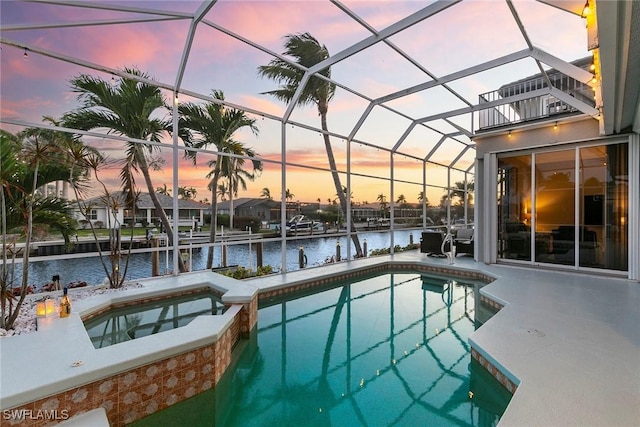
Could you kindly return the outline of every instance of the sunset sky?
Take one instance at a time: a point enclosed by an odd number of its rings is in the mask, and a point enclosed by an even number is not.
[[[68,82],[70,78],[86,72],[111,80],[111,75],[30,52],[12,45],[23,45],[74,57],[112,69],[136,67],[163,83],[174,86],[191,20],[182,15],[164,21],[62,28],[58,27],[23,30],[19,26],[140,18],[149,19],[149,14],[2,0],[0,6],[3,45],[0,60],[1,119],[38,123],[45,114],[57,118],[79,106]],[[273,59],[269,52],[282,53],[284,35],[309,31],[334,55],[371,35],[368,29],[341,10],[341,5],[379,31],[428,5],[424,1],[346,1],[336,4],[326,1],[260,1],[217,1],[197,29],[181,85],[182,89],[206,95],[216,88],[224,92],[227,102],[280,118],[287,106],[262,92],[276,89],[276,83],[257,76],[257,68]],[[378,43],[332,66],[332,79],[368,99],[338,87],[329,109],[328,130],[342,136],[349,135],[371,100],[433,79],[424,70],[438,78],[528,47],[505,1],[467,1],[461,2],[390,37],[389,41],[423,67],[424,71],[384,43]],[[412,120],[467,106],[461,99],[439,86],[385,103],[395,112],[376,106],[353,140],[391,149],[409,126]],[[588,55],[584,20],[579,16],[539,2],[521,0],[512,2],[533,45],[568,62]],[[353,142],[351,149],[351,172],[367,177],[353,176],[351,182],[354,200],[374,202],[378,194],[390,195],[389,184],[375,177],[389,177],[390,157],[387,152]],[[449,88],[473,105],[480,94],[539,72],[535,60],[527,58],[484,72],[449,82]],[[327,168],[326,154],[320,133],[288,124],[286,161],[308,167]],[[289,166],[286,186],[301,202],[336,198],[330,173]],[[281,160],[281,122],[253,114],[259,129],[258,137],[246,132],[234,136],[266,159]],[[455,132],[455,127],[442,120],[436,120],[415,128],[398,151],[424,159],[444,133]],[[186,1],[106,1],[104,5],[193,14],[202,3]],[[179,175],[180,185],[198,188],[198,199],[207,197],[206,162],[214,157],[202,155],[197,168],[182,160]],[[239,197],[257,197],[264,186],[277,198],[280,192],[281,169],[278,163],[266,163],[262,175]],[[395,179],[422,182],[422,163],[406,156],[394,156]],[[466,135],[449,139],[431,160],[447,165],[470,140]],[[320,121],[315,107],[295,108],[290,120],[318,129]],[[153,177],[158,186],[171,186],[171,150],[161,152],[167,163]],[[122,144],[86,137],[85,142],[96,145],[115,159],[122,155]],[[335,136],[332,140],[339,170],[346,171],[345,139]],[[404,194],[409,202],[416,202],[420,185],[397,184],[394,195]],[[430,165],[427,171],[429,184],[446,185],[445,169]],[[468,150],[456,166],[466,170],[474,161],[475,150]],[[472,130],[471,114],[451,118],[456,125]],[[265,52],[223,33],[222,28],[264,48]],[[427,190],[431,203],[437,202],[443,190]],[[16,133],[24,128],[1,122],[1,128]],[[452,182],[465,178],[462,173],[453,173]],[[180,102],[193,100],[181,95]],[[110,181],[117,186],[117,176]]]

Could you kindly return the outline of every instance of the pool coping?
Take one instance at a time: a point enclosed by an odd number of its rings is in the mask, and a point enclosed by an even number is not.
[[[231,278],[208,272],[199,272],[182,275],[139,280],[143,287],[93,296],[84,300],[72,302],[72,314],[67,318],[50,317],[38,319],[38,332],[0,339],[0,352],[2,356],[0,398],[1,410],[12,408],[122,372],[179,354],[186,348],[205,346],[216,342],[222,332],[228,329],[241,309],[241,303],[246,303],[257,294],[257,289]],[[110,306],[130,299],[143,300],[181,291],[200,289],[208,287],[218,293],[223,292],[222,301],[229,307],[224,314],[199,316],[183,327],[98,349],[94,348],[84,326],[83,319]],[[18,353],[21,357],[10,357]],[[125,344],[127,352],[122,351]]]
[[[357,260],[242,281],[217,275],[215,280],[224,289],[229,288],[225,303],[241,303],[249,293],[266,295],[270,292],[284,292],[310,280],[319,283],[336,275],[353,276],[375,268],[420,267],[432,272],[455,272],[464,276],[481,274],[496,279],[480,289],[481,301],[500,311],[469,337],[473,356],[497,378],[501,376],[511,382],[516,390],[499,425],[553,425],[562,424],[599,425],[631,425],[640,419],[640,408],[630,408],[631,402],[640,400],[640,371],[636,368],[640,355],[640,333],[636,330],[640,321],[640,284],[623,279],[572,273],[477,263],[468,258],[457,258],[454,265],[448,265],[447,261],[412,252]],[[46,340],[28,338],[31,334],[0,340],[1,351],[6,355],[8,342],[12,350],[21,349],[28,359],[2,364],[2,383],[12,385],[24,371],[24,364],[33,361],[33,354],[51,354],[58,338],[79,333],[68,325]],[[8,393],[4,385],[0,391],[0,407],[4,409],[16,406],[19,398],[33,400],[33,395],[22,393]],[[198,281],[187,275],[152,280],[170,286],[192,286]],[[66,366],[76,358],[56,349],[46,366]],[[28,376],[44,377],[51,373],[41,367],[28,371]],[[62,368],[66,376],[88,368],[84,365],[77,368]],[[213,333],[189,338],[209,342],[216,337]],[[82,310],[80,300],[74,308],[76,317]],[[570,388],[557,384],[558,379],[566,380]],[[571,366],[570,372],[558,371],[559,367]],[[43,395],[43,390],[32,385],[31,390]],[[589,327],[596,330],[594,336],[586,335]],[[132,366],[146,359],[138,355]],[[576,372],[589,372],[585,379]],[[32,344],[13,345],[23,340]],[[205,321],[206,328],[217,326]],[[86,344],[96,352],[87,337]],[[108,372],[110,365],[105,365],[103,374]],[[49,319],[55,324],[60,319]],[[606,357],[606,363],[599,363]]]

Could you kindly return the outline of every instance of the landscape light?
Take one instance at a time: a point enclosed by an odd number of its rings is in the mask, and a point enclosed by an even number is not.
[[[49,317],[55,313],[55,300],[51,298],[46,298],[36,302],[35,311],[36,309],[36,317],[41,318]]]

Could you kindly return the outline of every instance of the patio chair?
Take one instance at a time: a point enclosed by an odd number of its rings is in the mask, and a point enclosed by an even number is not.
[[[442,245],[444,238],[443,232],[435,231],[422,232],[420,244],[421,253],[425,253],[429,256],[435,256],[442,257],[446,256],[442,251]],[[449,244],[447,243],[444,248],[446,252],[450,251]]]
[[[474,234],[474,229],[459,229],[456,238],[454,239],[454,243],[456,247],[456,254],[462,253],[473,256],[474,254],[474,240],[473,242]]]

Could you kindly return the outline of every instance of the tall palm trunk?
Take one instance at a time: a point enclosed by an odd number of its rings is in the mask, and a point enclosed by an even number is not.
[[[214,249],[214,243],[216,242],[217,220],[217,189],[220,172],[219,162],[216,162],[216,164],[211,182],[212,199],[211,204],[211,225],[209,237],[209,242],[210,244],[208,252],[207,261],[207,269],[211,269],[213,267]]]
[[[328,133],[327,118],[328,105],[323,105],[318,107],[321,118],[321,124],[325,146],[332,175],[337,194],[340,201],[341,209],[345,219],[347,218],[347,199],[342,187],[337,169],[336,163]],[[355,225],[352,217],[349,226],[352,233],[351,236],[356,252],[356,257],[362,257],[363,254],[358,235],[355,233],[356,231]]]
[[[150,176],[148,164],[144,155],[138,150],[136,150],[137,161],[146,183],[148,192],[154,206],[157,214],[161,221],[164,229],[167,231],[168,242],[169,246],[174,246],[174,256],[178,257],[178,266],[180,272],[186,272],[187,270],[185,265],[178,253],[177,243],[174,245],[173,233],[172,232],[173,228],[169,221],[167,216],[158,199]],[[174,216],[180,213],[174,212]]]
[[[234,219],[234,203],[233,193],[234,193],[233,189],[230,189],[229,194],[230,208],[229,206],[230,218],[230,222],[229,226],[230,230],[234,228],[234,223],[233,219]]]

